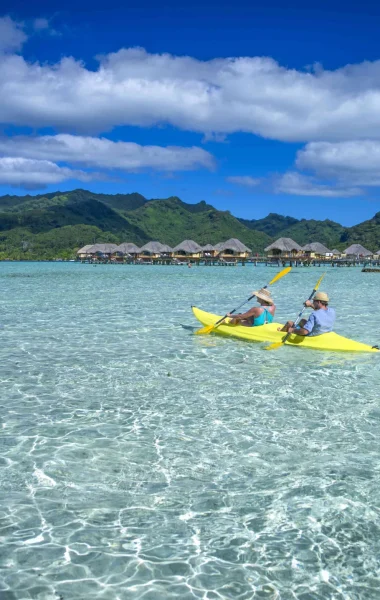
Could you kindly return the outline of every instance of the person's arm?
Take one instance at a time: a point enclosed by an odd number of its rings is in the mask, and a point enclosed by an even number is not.
[[[309,331],[308,330],[304,328],[300,328],[290,327],[288,330],[289,333],[294,333],[297,335],[303,336],[307,336],[309,333]]]
[[[258,312],[260,309],[256,307],[254,307],[244,313],[234,314],[228,313],[228,315],[227,316],[233,319],[239,320],[243,320],[249,318],[253,316],[254,317],[258,316]]]
[[[289,333],[294,333],[297,335],[303,336],[307,336],[311,332],[314,327],[315,323],[315,318],[314,313],[312,313],[309,318],[304,325],[304,326],[299,328],[291,327],[288,330]]]

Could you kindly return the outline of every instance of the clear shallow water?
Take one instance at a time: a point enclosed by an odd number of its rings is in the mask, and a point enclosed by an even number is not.
[[[378,355],[338,355],[286,347],[276,352],[265,352],[262,345],[209,336],[195,336],[181,325],[197,326],[190,310],[191,303],[220,314],[235,307],[276,274],[276,268],[210,268],[4,263],[0,265],[0,486],[0,600],[85,600],[248,599],[349,600],[380,598],[379,558],[380,552],[380,372]],[[354,269],[330,269],[321,288],[329,292],[338,313],[337,332],[373,344],[380,342],[380,325],[373,318],[378,312],[379,276]],[[298,268],[272,287],[278,306],[277,319],[294,318],[323,271]]]

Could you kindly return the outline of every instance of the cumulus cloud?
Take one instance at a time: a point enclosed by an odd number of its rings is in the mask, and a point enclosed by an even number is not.
[[[288,172],[283,175],[278,177],[275,183],[275,192],[280,193],[294,195],[331,198],[346,197],[352,197],[362,195],[363,191],[358,188],[347,188],[321,183],[313,177],[306,176],[296,172]]]
[[[144,49],[134,48],[99,57],[99,67],[94,71],[87,69],[84,64],[71,58],[64,58],[56,65],[29,63],[19,56],[2,56],[0,63],[0,122],[36,127],[51,126],[61,131],[91,133],[105,131],[121,125],[153,126],[165,123],[186,130],[201,132],[207,137],[244,131],[268,138],[287,141],[336,141],[360,139],[380,139],[380,61],[349,65],[334,71],[325,71],[321,68],[307,72],[283,67],[271,58],[245,57],[202,61],[189,57],[180,57],[167,54],[149,54]]]
[[[163,171],[179,171],[194,170],[200,168],[212,169],[215,165],[214,158],[210,153],[199,147],[177,147],[143,146],[129,142],[114,142],[105,138],[85,137],[66,134],[60,134],[53,136],[43,136],[39,137],[17,136],[10,138],[0,138],[0,154],[43,160],[52,160],[58,162],[76,163],[90,167],[136,171],[146,168]]]
[[[250,176],[231,176],[226,178],[226,180],[230,183],[236,184],[241,186],[250,187],[254,187],[258,185],[261,181],[262,180],[258,178],[254,178]]]
[[[47,186],[47,185],[59,183],[66,180],[74,179],[82,181],[88,181],[99,178],[96,173],[87,173],[83,171],[73,170],[66,167],[61,167],[50,161],[44,160],[35,160],[22,158],[4,157],[0,159],[0,184],[4,184],[16,187],[24,187],[30,189],[35,189]]]
[[[307,144],[304,149],[298,152],[296,162],[297,167],[302,170],[314,171],[318,176],[334,178],[342,182],[350,183],[355,185],[372,186],[380,186],[380,142],[372,140],[358,140],[337,143],[321,142],[317,142]]]
[[[20,50],[27,37],[23,29],[23,23],[19,23],[12,20],[8,15],[4,17],[0,17],[0,52],[11,52]]]

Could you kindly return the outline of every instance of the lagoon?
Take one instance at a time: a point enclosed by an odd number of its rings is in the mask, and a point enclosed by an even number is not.
[[[71,263],[0,263],[0,390],[0,597],[4,600],[176,599],[365,600],[379,597],[380,509],[380,372],[378,355],[341,355],[286,347],[276,352],[264,352],[263,346],[215,336],[195,336],[192,329],[198,326],[189,308],[192,304],[223,315],[272,278],[277,270],[265,266],[228,269],[205,267],[98,265]],[[374,345],[380,342],[378,302],[379,276],[356,269],[328,269],[321,289],[328,292],[337,313],[337,333]],[[323,270],[314,267],[294,270],[271,288],[278,306],[276,320],[295,318]]]

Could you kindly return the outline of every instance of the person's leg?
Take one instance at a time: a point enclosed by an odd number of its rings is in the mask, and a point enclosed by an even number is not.
[[[294,322],[292,321],[287,321],[287,322],[282,328],[280,327],[276,329],[279,331],[288,332],[288,330],[289,328],[294,326]]]
[[[289,328],[294,326],[294,322],[293,321],[289,321],[282,327],[284,328],[278,328],[277,330],[279,331],[288,332]],[[305,323],[306,323],[306,319],[302,319],[298,324],[297,326],[301,328],[304,327]]]
[[[237,319],[231,318],[230,319],[228,323],[228,325],[231,325],[234,326],[241,322]]]
[[[252,319],[243,319],[245,320],[241,320],[239,324],[247,327],[251,327],[253,322]]]

